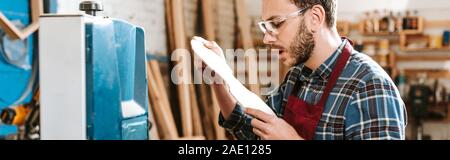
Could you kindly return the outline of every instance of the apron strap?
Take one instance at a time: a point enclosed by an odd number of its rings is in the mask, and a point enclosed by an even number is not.
[[[344,48],[344,49],[341,55],[340,55],[336,64],[333,68],[332,73],[327,83],[327,85],[321,98],[319,102],[318,106],[325,106],[325,104],[329,96],[337,81],[344,69],[350,57],[352,50],[351,42],[349,41],[348,41]]]

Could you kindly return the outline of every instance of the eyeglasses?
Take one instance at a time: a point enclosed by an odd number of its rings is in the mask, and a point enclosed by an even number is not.
[[[290,18],[294,17],[299,16],[302,14],[311,7],[312,6],[310,6],[292,13],[286,16],[282,17],[278,17],[272,20],[264,21],[258,23],[259,26],[262,32],[266,34],[267,33],[272,34],[270,35],[278,34],[278,30],[281,25],[287,20]]]

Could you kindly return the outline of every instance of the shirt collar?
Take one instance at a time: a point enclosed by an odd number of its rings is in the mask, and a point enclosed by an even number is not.
[[[310,75],[313,77],[319,77],[323,79],[323,80],[327,80],[331,74],[334,66],[338,60],[345,47],[347,43],[349,43],[347,39],[343,39],[342,42],[338,48],[324,63],[320,65],[318,69],[317,69]]]

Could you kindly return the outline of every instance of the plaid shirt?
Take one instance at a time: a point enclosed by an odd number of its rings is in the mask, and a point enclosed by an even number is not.
[[[405,105],[401,98],[397,88],[386,72],[375,62],[367,56],[354,50],[343,72],[340,76],[326,103],[322,116],[317,127],[314,139],[319,140],[401,140],[405,139],[405,130],[407,123],[407,119]],[[320,66],[317,70],[313,71],[309,69],[303,64],[298,65],[290,69],[285,80],[276,90],[271,93],[266,102],[275,112],[279,118],[283,118],[284,109],[287,103],[287,101],[296,82],[302,82],[303,84],[296,96],[310,104],[317,104],[322,94],[334,66],[346,43],[350,43],[344,39],[343,42],[334,54]],[[251,121],[252,117],[244,114],[243,109],[238,103],[233,112],[226,121],[222,115],[219,116],[219,124],[239,139],[244,140],[254,140],[259,138],[252,131]]]

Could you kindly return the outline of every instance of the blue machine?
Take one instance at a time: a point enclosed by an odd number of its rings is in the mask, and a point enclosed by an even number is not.
[[[32,68],[32,56],[34,51],[33,36],[25,40],[11,40],[0,27],[0,110],[12,106],[28,103],[31,99],[31,95],[36,77],[33,77],[32,70],[37,68]],[[25,28],[30,22],[30,13],[29,0],[0,0],[0,12],[6,16],[17,28]],[[0,124],[0,138],[8,135],[17,133],[17,128],[14,126],[7,126]]]
[[[78,139],[101,140],[149,140],[148,101],[146,70],[145,37],[142,28],[121,20],[111,18],[95,16],[95,11],[102,10],[98,4],[88,4],[92,7],[84,10],[92,15],[45,15],[41,17],[40,42],[40,74],[41,96],[41,139]]]
[[[104,19],[104,21],[112,21],[108,25],[104,25],[101,20],[86,24],[86,30],[87,72],[88,130],[89,139],[148,139],[148,128],[147,117],[148,101],[146,75],[146,65],[144,33],[143,29],[135,26],[124,21],[113,19]],[[123,107],[140,107],[144,112],[140,115],[128,118],[123,116],[126,108]]]

